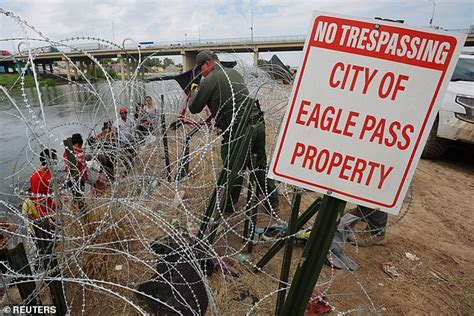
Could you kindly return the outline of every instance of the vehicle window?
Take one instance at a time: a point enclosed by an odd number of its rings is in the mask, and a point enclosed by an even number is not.
[[[474,59],[460,58],[459,58],[458,62],[455,68],[451,81],[474,81]]]

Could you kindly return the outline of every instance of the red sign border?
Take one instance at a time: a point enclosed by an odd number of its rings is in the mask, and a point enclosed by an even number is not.
[[[297,84],[294,95],[287,118],[280,144],[272,171],[275,175],[298,182],[319,188],[362,201],[374,204],[382,207],[393,208],[397,203],[402,189],[416,153],[422,136],[425,130],[427,122],[430,116],[441,86],[443,82],[448,66],[444,68],[427,112],[406,168],[396,193],[394,200],[391,204],[386,204],[348,193],[294,177],[277,172],[278,163],[288,128],[290,122],[300,86],[302,80],[310,50],[313,47],[317,47],[317,45],[311,45],[315,35],[317,24],[320,20],[325,18],[334,19],[341,21],[351,22],[355,21],[375,25],[375,24],[382,25],[379,23],[374,23],[365,21],[345,19],[338,17],[324,15],[320,15],[314,19],[314,21],[310,38],[306,49],[301,71],[299,73]],[[449,65],[457,43],[457,40],[454,36],[438,34],[441,36],[448,37],[455,42],[447,58],[447,65]],[[408,29],[389,25],[390,28],[397,29],[406,30]],[[422,31],[415,31],[420,33],[433,34]],[[400,61],[390,60],[394,62],[398,62]],[[370,56],[372,58],[376,58],[378,57]],[[332,49],[326,47],[324,49]],[[345,51],[347,53],[351,52]]]

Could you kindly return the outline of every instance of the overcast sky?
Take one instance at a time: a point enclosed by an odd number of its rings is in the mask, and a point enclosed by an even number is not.
[[[0,0],[0,8],[14,13],[51,39],[58,40],[74,36],[95,36],[120,43],[128,37],[137,41],[174,41],[245,37],[250,37],[253,11],[253,37],[269,36],[302,35],[307,33],[313,9],[359,17],[371,18],[378,16],[395,19],[404,19],[406,24],[417,26],[428,26],[434,7],[432,0],[400,0],[396,1],[378,0],[319,0],[315,1],[297,0],[258,0],[230,1],[224,0],[212,1],[208,0],[192,1],[144,1],[110,0],[101,1],[85,0],[80,1],[68,0],[41,0],[37,1],[7,0]],[[468,29],[474,19],[474,0],[453,0],[435,1],[435,11],[433,24],[448,29]],[[10,18],[2,14],[0,18],[0,39],[4,39],[22,36],[21,28]],[[283,62],[295,66],[299,63],[299,53],[284,53],[279,55]],[[12,50],[16,44],[0,42],[0,48]],[[272,54],[265,54],[264,58],[269,59]]]

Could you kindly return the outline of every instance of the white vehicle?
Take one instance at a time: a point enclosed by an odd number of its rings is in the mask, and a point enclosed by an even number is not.
[[[439,113],[432,128],[422,155],[423,158],[435,158],[439,157],[445,153],[448,147],[450,141],[457,141],[474,143],[474,48],[461,54],[441,105]]]

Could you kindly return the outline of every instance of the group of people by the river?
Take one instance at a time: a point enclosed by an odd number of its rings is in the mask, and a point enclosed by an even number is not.
[[[221,131],[222,141],[221,151],[222,161],[228,163],[227,156],[231,141],[231,131],[236,129],[246,107],[251,108],[246,128],[253,127],[249,149],[252,156],[257,158],[253,165],[249,164],[250,159],[246,159],[241,168],[254,169],[259,192],[263,196],[264,207],[270,214],[275,215],[279,207],[278,191],[272,179],[266,177],[267,160],[265,141],[266,136],[264,116],[258,101],[250,98],[249,91],[241,74],[234,69],[223,67],[215,53],[203,50],[196,57],[196,64],[192,72],[202,74],[203,80],[194,80],[190,90],[188,108],[191,113],[197,113],[208,107],[215,122],[215,127]],[[76,134],[71,136],[72,148],[66,149],[64,155],[67,183],[80,210],[85,183],[92,185],[91,194],[101,194],[105,190],[107,179],[114,182],[118,161],[129,168],[134,165],[136,150],[144,141],[147,135],[153,134],[158,116],[158,110],[155,106],[151,97],[147,96],[144,104],[138,104],[135,108],[135,116],[131,118],[127,107],[119,107],[119,118],[115,124],[111,121],[104,122],[101,132],[88,138],[89,151],[93,154],[90,160],[88,154],[84,155],[82,135]],[[38,215],[47,213],[55,208],[52,198],[51,167],[57,158],[54,150],[44,149],[40,155],[41,166],[33,173],[30,183],[34,206],[39,209]],[[363,217],[368,224],[367,228],[370,244],[384,241],[387,218],[385,213],[360,206],[356,209],[358,217]],[[231,190],[231,198],[225,210],[232,213],[241,193],[242,178],[238,176]],[[40,196],[47,196],[46,200],[41,200]]]
[[[84,198],[88,195],[102,195],[108,184],[116,179],[117,166],[123,165],[127,171],[133,166],[136,155],[136,150],[145,140],[147,136],[153,134],[158,116],[158,110],[151,97],[147,96],[144,104],[138,103],[135,108],[134,116],[129,116],[129,111],[127,107],[123,106],[119,108],[119,118],[115,124],[111,120],[105,121],[99,133],[92,132],[85,143],[81,134],[75,133],[67,140],[63,155],[63,159],[59,159],[56,149],[44,148],[39,155],[40,166],[32,174],[30,178],[29,198],[23,204],[22,211],[32,219],[44,218],[49,215],[53,215],[59,203],[64,202],[64,197],[59,193],[66,189],[71,191],[73,198],[73,202],[81,211],[84,206]],[[87,183],[91,190],[85,190]]]

